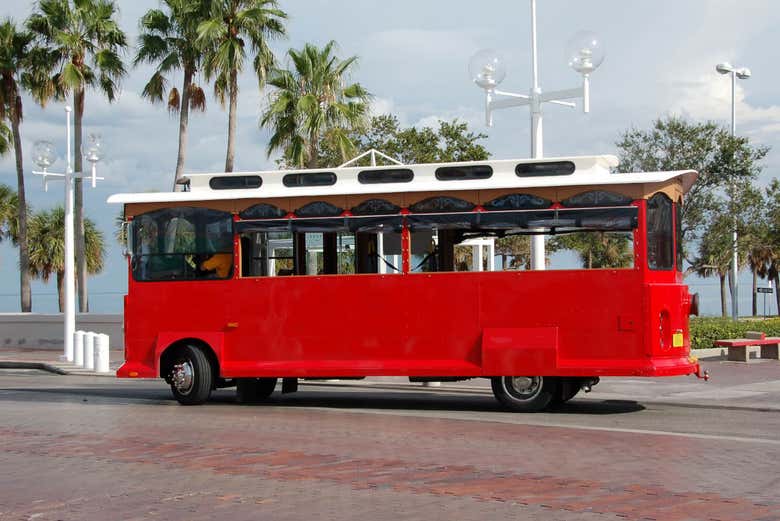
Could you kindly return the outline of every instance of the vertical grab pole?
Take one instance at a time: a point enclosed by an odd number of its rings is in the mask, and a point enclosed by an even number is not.
[[[401,235],[402,263],[402,273],[405,274],[409,273],[411,269],[411,234],[405,218],[404,221]]]

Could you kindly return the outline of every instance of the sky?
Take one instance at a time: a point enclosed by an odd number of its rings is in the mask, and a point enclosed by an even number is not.
[[[606,47],[606,61],[591,77],[591,113],[547,104],[544,115],[544,151],[546,156],[586,155],[617,153],[615,141],[629,127],[646,128],[657,118],[675,114],[697,121],[711,120],[730,125],[731,85],[728,78],[715,73],[715,64],[725,61],[751,69],[754,77],[737,85],[737,132],[758,144],[772,146],[759,181],[762,186],[780,173],[780,100],[776,87],[780,82],[780,70],[776,65],[780,5],[774,0],[537,0],[540,86],[546,91],[578,87],[581,78],[567,66],[566,44],[578,30],[597,31]],[[360,57],[352,79],[361,83],[374,95],[373,112],[396,114],[403,125],[428,126],[457,117],[488,136],[484,143],[494,158],[522,158],[530,156],[529,114],[526,107],[496,112],[492,129],[484,126],[484,93],[471,83],[467,70],[469,58],[480,49],[496,48],[505,58],[508,72],[501,89],[526,93],[530,84],[530,1],[471,2],[463,0],[361,0],[280,0],[280,5],[289,15],[288,38],[272,44],[282,62],[288,49],[337,40],[339,55]],[[120,209],[104,202],[113,193],[170,190],[176,158],[178,121],[161,106],[150,104],[139,95],[152,70],[149,66],[130,69],[117,102],[110,105],[94,92],[87,92],[84,131],[101,133],[109,155],[99,166],[99,175],[106,177],[96,189],[85,189],[86,212],[105,234],[109,248],[103,273],[90,279],[91,311],[120,313],[127,279],[121,248],[113,241],[114,219]],[[274,158],[266,158],[267,132],[258,128],[258,120],[269,93],[259,91],[255,79],[244,73],[240,85],[236,170],[275,169]],[[187,172],[220,171],[224,166],[228,115],[211,96],[205,113],[191,116]],[[27,155],[37,139],[50,139],[64,157],[64,104],[52,103],[43,110],[26,97],[22,139]],[[18,253],[6,243],[0,246],[0,312],[18,312]],[[53,184],[46,193],[25,162],[27,198],[36,210],[62,204],[63,188]],[[138,20],[147,9],[159,7],[156,0],[119,0],[120,23],[134,46],[138,32]],[[719,312],[717,280],[688,277],[688,283],[702,294],[705,313]],[[56,312],[56,285],[36,282],[33,287],[34,312]],[[33,4],[25,0],[4,0],[0,6],[0,16],[22,20],[30,14]],[[17,185],[12,153],[0,159],[0,184]],[[741,278],[740,311],[750,311],[750,276],[746,271]],[[130,48],[125,58],[129,61],[136,51]],[[62,160],[52,168],[64,168]]]

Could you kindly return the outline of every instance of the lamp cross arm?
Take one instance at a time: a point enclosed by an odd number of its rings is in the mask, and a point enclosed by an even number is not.
[[[526,95],[502,91],[496,90],[488,92],[488,106],[489,110],[523,106],[530,105],[532,102],[532,98]],[[494,96],[500,96],[498,99],[494,98]]]
[[[46,178],[65,178],[67,174],[45,171],[32,171],[33,174],[36,175],[44,176]]]
[[[584,96],[584,90],[581,86],[577,88],[545,92],[541,94],[541,101],[565,105],[574,106],[574,104],[561,101],[559,100],[581,98]]]
[[[511,98],[523,100],[530,100],[531,96],[528,95],[498,90],[495,89],[491,92],[495,95],[501,96],[507,98]]]

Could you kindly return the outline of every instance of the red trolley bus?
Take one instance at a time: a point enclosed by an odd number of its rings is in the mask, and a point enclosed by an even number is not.
[[[128,227],[129,281],[125,305],[125,361],[116,375],[128,378],[165,378],[180,404],[203,404],[215,388],[236,386],[239,401],[254,402],[269,397],[281,378],[283,393],[297,390],[298,379],[359,378],[370,376],[404,376],[416,381],[447,381],[490,377],[495,397],[511,411],[536,411],[567,400],[605,376],[643,376],[700,375],[699,363],[690,354],[688,315],[698,313],[698,299],[683,282],[680,242],[681,199],[697,177],[694,171],[617,174],[615,156],[534,159],[189,176],[184,192],[113,195],[108,202],[123,204]],[[573,260],[542,270],[519,269],[513,244],[530,234],[544,234],[554,241],[562,237],[594,238],[621,251],[621,261],[594,269],[578,268]]]

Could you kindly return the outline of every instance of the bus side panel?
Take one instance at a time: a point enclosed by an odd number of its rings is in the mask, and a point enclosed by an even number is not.
[[[479,375],[477,279],[468,280],[456,274],[437,275],[446,278],[453,291],[471,295],[455,305],[438,284],[432,284],[430,276],[369,275],[255,278],[236,281],[234,306],[241,307],[240,327],[226,334],[225,373],[231,376],[364,376],[385,374],[454,376]]]
[[[130,280],[125,313],[126,326],[125,337],[126,362],[117,373],[119,377],[158,377],[158,359],[160,352],[176,340],[190,338],[205,340],[202,332],[216,333],[226,331],[231,317],[228,316],[232,282],[228,280],[222,281],[166,282],[148,282],[140,283]],[[215,350],[219,346],[210,346]],[[139,374],[130,375],[131,371]]]
[[[481,322],[483,328],[557,328],[557,340],[554,361],[545,368],[544,376],[596,376],[611,371],[630,374],[630,368],[646,362],[643,338],[641,271],[637,270],[600,270],[528,271],[498,274],[486,274],[481,289]],[[501,374],[516,375],[538,374],[525,372],[531,369],[520,363],[504,366]],[[487,360],[482,364],[491,368],[487,375],[494,374],[497,369],[493,361]]]
[[[240,327],[226,334],[226,358],[223,365],[226,376],[364,376],[372,375],[489,376],[500,369],[503,374],[529,374],[543,371],[548,375],[596,375],[616,371],[620,374],[636,374],[647,369],[648,358],[643,339],[641,272],[633,270],[594,270],[583,271],[413,274],[406,276],[341,276],[246,279],[235,282],[233,303],[240,308]],[[523,345],[512,345],[513,355],[502,354],[497,346],[485,351],[483,332],[490,328],[518,329],[514,334],[519,343],[533,342],[535,328],[558,328],[557,345],[549,346],[551,355],[531,366],[527,362],[535,357],[522,352]],[[529,339],[521,342],[524,329]]]

